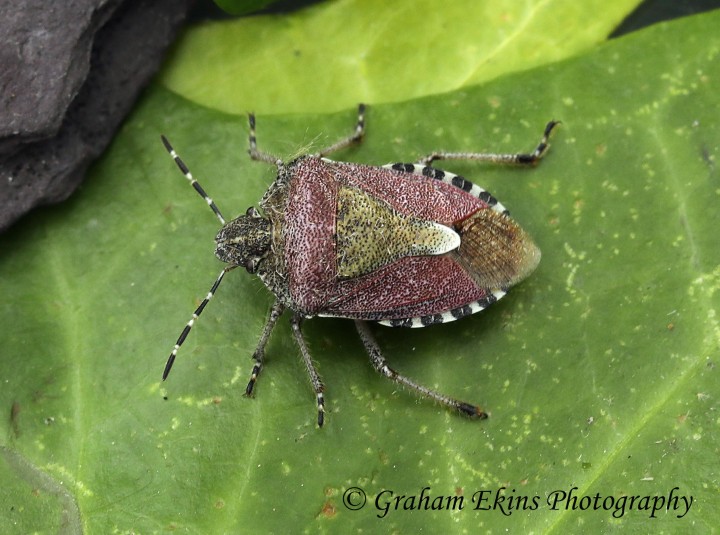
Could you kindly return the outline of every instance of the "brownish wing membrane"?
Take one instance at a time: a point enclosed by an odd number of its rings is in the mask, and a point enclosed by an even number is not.
[[[458,260],[475,279],[479,287],[507,289],[528,276],[537,266],[541,256],[540,251],[526,232],[508,216],[491,209],[483,209],[455,225],[456,229],[461,237],[461,245],[455,253]]]

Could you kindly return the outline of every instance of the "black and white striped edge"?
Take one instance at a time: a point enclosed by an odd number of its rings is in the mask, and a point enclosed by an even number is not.
[[[426,327],[432,325],[451,322],[476,313],[486,308],[504,296],[506,292],[499,289],[494,289],[488,295],[481,299],[453,309],[437,314],[415,317],[384,320],[380,320],[369,318],[361,318],[367,321],[373,321],[386,326],[395,327],[417,328]],[[343,318],[348,316],[321,313],[317,316],[324,317],[338,317]]]
[[[391,169],[397,171],[415,174],[438,180],[458,188],[488,204],[490,208],[499,213],[508,215],[509,211],[494,197],[490,193],[459,175],[422,164],[395,163],[384,165],[383,168]],[[409,318],[379,321],[380,324],[388,326],[417,328],[442,323],[447,323],[478,312],[486,308],[504,296],[506,292],[499,289],[494,289],[485,298],[439,314]]]
[[[480,300],[469,303],[463,306],[442,313],[426,316],[407,318],[377,321],[381,324],[392,327],[400,327],[417,328],[424,327],[436,324],[451,322],[478,312],[486,308],[504,296],[507,292],[497,289],[490,292],[487,296]]]
[[[488,192],[461,176],[423,164],[395,163],[382,166],[384,168],[402,172],[410,173],[441,181],[445,183],[456,187],[481,200],[489,205],[496,212],[508,215],[509,211],[494,197]]]

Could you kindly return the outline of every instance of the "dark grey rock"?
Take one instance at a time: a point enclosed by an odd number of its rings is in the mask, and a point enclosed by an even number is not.
[[[4,230],[34,206],[59,202],[67,198],[81,182],[89,164],[103,152],[139,94],[160,65],[164,52],[175,36],[191,5],[192,0],[72,0],[61,2],[0,0],[0,123],[0,230]]]

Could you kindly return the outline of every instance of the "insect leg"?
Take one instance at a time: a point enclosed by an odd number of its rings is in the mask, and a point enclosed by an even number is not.
[[[534,150],[529,153],[507,154],[483,153],[457,152],[434,152],[419,161],[426,165],[430,165],[437,160],[469,160],[484,161],[501,164],[510,164],[533,165],[540,161],[549,147],[549,138],[552,131],[560,122],[554,120],[547,123],[540,142]]]
[[[365,114],[366,106],[362,103],[358,105],[358,117],[354,132],[349,136],[338,141],[315,154],[318,157],[324,157],[331,153],[347,147],[353,144],[358,143],[362,140],[364,134],[365,124]]]
[[[176,343],[167,361],[162,377],[163,381],[166,379],[169,374],[181,345],[183,344],[192,327],[216,292],[226,273],[237,267],[237,265],[231,265],[224,268],[214,283],[211,289],[201,303],[197,308],[183,330]]]
[[[249,127],[249,148],[248,152],[251,158],[251,159],[261,161],[275,165],[279,168],[282,167],[282,160],[279,159],[266,152],[258,150],[257,146],[256,131],[256,122],[254,113],[248,113]]]
[[[268,319],[265,325],[257,346],[252,356],[254,363],[250,379],[247,385],[245,392],[246,396],[251,396],[258,376],[262,368],[265,354],[265,347],[268,341],[270,335],[278,319],[286,308],[277,300],[272,308]]]
[[[383,356],[381,351],[366,322],[361,320],[355,320],[356,327],[363,343],[367,351],[374,368],[386,377],[397,383],[414,390],[418,393],[467,416],[480,419],[485,419],[489,416],[479,406],[456,400],[419,384],[408,378],[400,374],[388,366],[387,362]]]
[[[298,345],[309,376],[310,376],[311,383],[316,395],[318,410],[318,426],[322,428],[324,421],[324,399],[323,394],[324,390],[324,386],[316,369],[309,352],[301,331],[301,324],[303,320],[302,316],[294,314],[291,321],[292,332]]]

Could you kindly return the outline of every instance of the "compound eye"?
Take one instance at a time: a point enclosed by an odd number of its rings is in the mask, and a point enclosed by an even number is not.
[[[251,274],[255,274],[256,273],[259,266],[260,260],[259,258],[253,258],[249,259],[245,266],[247,271]]]

